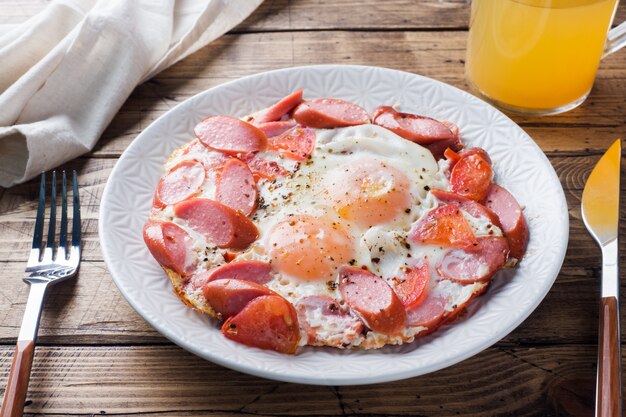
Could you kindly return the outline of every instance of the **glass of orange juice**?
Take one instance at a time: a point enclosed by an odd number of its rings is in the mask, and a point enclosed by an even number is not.
[[[466,76],[471,88],[488,101],[505,110],[515,113],[529,115],[544,115],[560,113],[572,109],[583,102],[590,92],[600,60],[604,55],[614,52],[626,44],[626,22],[609,31],[619,0],[473,0],[466,60]]]

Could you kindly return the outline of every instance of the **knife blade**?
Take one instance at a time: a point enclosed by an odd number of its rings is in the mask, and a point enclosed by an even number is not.
[[[602,277],[601,292],[597,382],[596,387],[596,416],[608,417],[622,416],[621,360],[620,345],[619,300],[618,243],[621,142],[619,138],[606,152],[594,168],[586,183],[582,198],[582,215],[585,225],[602,250]]]

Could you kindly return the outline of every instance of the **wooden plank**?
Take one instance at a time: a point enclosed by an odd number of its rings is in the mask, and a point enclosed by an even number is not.
[[[220,415],[234,414],[263,416],[290,415],[306,416],[341,415],[484,416],[500,415],[523,416],[589,415],[593,406],[596,350],[594,345],[574,345],[564,346],[544,346],[528,348],[512,348],[492,347],[473,357],[449,368],[427,375],[403,381],[362,386],[324,387],[277,382],[246,375],[217,366],[174,347],[46,347],[37,349],[28,398],[27,415],[38,413],[83,415],[106,414],[135,415]],[[12,350],[3,346],[0,350],[0,379],[6,378]]]
[[[93,155],[112,156],[120,154],[137,135],[158,117],[189,97],[221,83],[259,72],[285,67],[325,63],[375,65],[416,73],[441,80],[464,90],[468,90],[464,77],[464,46],[466,34],[462,32],[324,32],[302,33],[230,34],[177,64],[136,89],[104,134]],[[546,118],[512,117],[525,128],[545,151],[576,153],[605,149],[610,140],[622,134],[626,125],[626,103],[622,97],[626,87],[626,55],[617,54],[606,59],[602,64],[598,79],[590,97],[582,106],[565,114]]]
[[[168,343],[154,330],[130,307],[113,282],[103,262],[83,261],[77,278],[54,286],[49,291],[41,321],[38,344],[56,343],[65,344],[118,344],[141,343]],[[0,343],[14,343],[20,327],[29,288],[21,279],[25,263],[11,263],[1,262],[0,272],[5,279],[0,289]]]
[[[469,21],[469,4],[464,0],[421,0],[417,2],[410,0],[366,1],[348,0],[287,1],[286,0],[270,1],[266,0],[251,16],[238,27],[234,31],[303,30],[314,30],[339,28],[343,30],[358,29],[423,29],[428,28],[451,29],[466,29]]]
[[[467,30],[470,18],[470,5],[468,0],[388,0],[384,1],[372,0],[323,0],[309,1],[265,0],[263,4],[245,21],[234,30],[237,32],[283,30],[320,30],[324,29],[361,30],[417,30],[432,29]],[[619,6],[613,24],[622,23],[626,18],[626,7],[622,2]]]
[[[410,0],[390,0],[383,2],[372,0],[357,1],[353,0],[325,0],[308,2],[283,0],[265,0],[254,13],[233,30],[237,32],[281,31],[292,30],[315,30],[332,28],[351,29],[370,29],[377,28],[398,29],[402,28],[409,29],[437,28],[446,29],[466,29],[469,19],[469,8],[466,0],[422,0],[418,2]],[[0,0],[0,24],[20,24],[43,9],[47,4],[46,0]]]
[[[460,30],[467,29],[469,21],[469,5],[467,0],[389,0],[385,1],[371,0],[321,0],[313,1],[265,0],[254,13],[233,31],[238,32],[337,29],[347,30],[352,29],[367,30],[377,29],[410,30],[437,29]],[[4,24],[19,24],[43,9],[48,2],[42,0],[0,0],[0,15]],[[626,19],[626,7],[622,3],[614,20],[618,23]]]
[[[467,31],[383,32],[320,31],[315,32],[228,34],[159,74],[154,80],[175,79],[179,82],[201,78],[232,79],[258,72],[284,67],[330,63],[339,64],[355,64],[381,66],[418,73],[427,76],[437,77],[441,80],[459,86],[464,86],[463,69]],[[623,66],[624,58],[617,54],[604,59],[599,75],[601,79],[606,71],[606,78],[626,78]]]
[[[0,223],[0,261],[16,260],[20,261],[27,259],[32,239],[32,234],[38,201],[38,178],[27,183],[4,190],[0,198],[0,212],[2,216]],[[99,253],[99,243],[97,228],[98,213],[101,196],[107,179],[116,161],[112,159],[83,159],[79,158],[58,168],[60,170],[77,170],[79,174],[81,213],[82,226],[83,260],[91,260],[94,256],[98,260],[103,259]],[[26,224],[22,223],[22,219],[28,219]]]
[[[469,8],[466,0],[421,0],[417,2],[409,0],[395,0],[380,2],[373,0],[356,1],[352,0],[339,0],[335,1],[325,0],[309,2],[282,0],[265,0],[251,16],[233,30],[237,32],[291,30],[315,30],[331,28],[356,29],[388,28],[392,29],[407,28],[444,28],[449,29],[466,28],[469,18]],[[0,0],[0,14],[3,23],[18,24],[24,22],[30,17],[43,10],[48,3],[44,0]]]
[[[572,126],[556,124],[552,126],[548,125],[531,125],[522,123],[521,128],[540,146],[543,151],[549,155],[580,155],[603,154],[616,139],[625,135],[625,127],[613,126],[606,127],[602,126]],[[592,105],[593,101],[589,103]]]

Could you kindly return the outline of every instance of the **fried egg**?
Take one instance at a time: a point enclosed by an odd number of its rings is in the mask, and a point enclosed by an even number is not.
[[[341,309],[347,309],[338,290],[338,268],[347,264],[364,268],[386,280],[392,288],[396,286],[400,277],[426,259],[434,266],[440,262],[448,250],[436,245],[417,245],[409,242],[408,235],[413,225],[440,202],[428,191],[434,189],[449,189],[445,173],[447,160],[437,162],[429,150],[378,125],[364,125],[330,129],[315,129],[316,143],[311,156],[302,162],[295,161],[268,150],[256,155],[260,159],[279,164],[288,172],[271,180],[261,179],[257,182],[259,204],[251,218],[258,230],[258,238],[246,249],[238,251],[219,248],[175,215],[171,206],[153,212],[151,218],[176,223],[191,236],[196,276],[226,263],[234,256],[238,260],[256,260],[270,263],[274,271],[272,280],[265,285],[299,308],[309,297],[330,297]],[[300,345],[325,345],[343,348],[377,348],[387,344],[398,344],[412,341],[414,337],[429,330],[426,326],[407,326],[400,334],[389,335],[370,330],[365,332],[358,314],[322,315],[321,309],[299,309],[301,336]],[[216,174],[226,157],[194,141],[173,153],[166,166],[168,171],[183,161],[201,161],[207,168],[207,178],[195,197],[214,199],[216,192]],[[445,309],[452,311],[486,288],[485,282],[466,285],[443,279],[431,268],[428,292],[436,297],[438,293],[452,294],[451,298],[445,300]],[[216,315],[202,295],[203,280],[186,279],[168,269],[179,295],[188,303],[200,311]],[[463,212],[476,236],[502,236],[501,230],[487,219]]]
[[[520,206],[510,192],[494,183],[491,157],[481,148],[464,149],[459,129],[454,123],[400,111],[384,104],[369,112],[354,103],[328,97],[303,101],[300,89],[268,107],[241,119],[229,116],[209,116],[193,128],[196,139],[175,151],[170,157],[155,192],[153,208],[143,230],[145,243],[171,280],[177,295],[188,305],[223,322],[220,332],[236,343],[293,354],[299,346],[328,346],[338,348],[373,349],[387,345],[408,343],[457,317],[471,299],[485,291],[492,276],[501,268],[514,265],[524,254],[529,232]]]

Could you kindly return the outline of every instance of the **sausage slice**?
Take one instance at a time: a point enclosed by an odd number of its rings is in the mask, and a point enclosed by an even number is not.
[[[303,90],[301,89],[283,98],[279,101],[271,106],[259,112],[253,116],[253,123],[258,124],[276,121],[280,119],[298,105],[302,100]]]
[[[361,316],[368,327],[373,330],[386,334],[394,334],[399,332],[404,328],[406,321],[406,315],[404,306],[397,295],[384,279],[358,267],[343,266],[339,273],[339,288],[344,301]]]
[[[505,189],[493,183],[487,193],[484,200],[484,204],[498,216],[504,233],[509,243],[511,256],[520,260],[525,253],[528,239],[528,227],[521,208],[519,204],[513,195]]]
[[[359,125],[369,123],[369,115],[363,108],[353,103],[343,100],[327,98],[322,98],[303,102],[294,110],[293,117],[298,123],[311,128],[322,128],[326,129],[333,128]]]
[[[174,212],[176,216],[186,221],[191,228],[199,233],[203,234],[209,241],[222,248],[246,249],[252,242],[258,238],[258,231],[255,225],[243,214],[219,202],[204,198],[193,198],[179,203],[174,206]]]
[[[278,136],[292,128],[297,125],[294,120],[288,120],[284,121],[273,121],[261,123],[255,125],[266,134],[267,138]]]
[[[458,207],[476,218],[483,218],[485,217],[490,220],[492,224],[500,227],[500,222],[498,216],[492,211],[483,205],[474,201],[457,194],[436,189],[431,190],[431,192],[437,199],[440,203],[453,205]]]
[[[188,275],[195,269],[196,261],[190,251],[191,239],[187,232],[177,225],[171,222],[165,222],[150,220],[145,225],[143,229],[143,234],[144,240],[149,250],[155,259],[163,266],[173,270],[180,275]]]
[[[217,176],[216,187],[216,200],[236,210],[241,211],[245,216],[250,216],[256,209],[258,193],[255,180],[251,171],[248,165],[240,160],[232,157],[222,168]]]
[[[245,308],[248,303],[255,298],[266,295],[276,295],[273,291],[263,286],[250,281],[234,279],[218,279],[207,283],[202,290],[204,296],[213,309],[225,319],[235,315]]]
[[[194,132],[197,138],[206,146],[212,149],[231,155],[245,154],[262,151],[266,148],[267,140],[265,133],[261,130],[251,124],[236,118],[228,116],[213,116],[205,119],[195,127]]]
[[[256,283],[262,285],[272,280],[272,268],[269,263],[255,260],[244,260],[246,261],[231,262],[218,267],[210,271],[207,277],[207,282],[223,279],[229,279],[244,280]]]
[[[443,123],[435,119],[428,117],[414,114],[399,112],[389,106],[380,106],[374,110],[372,120],[373,123],[385,128],[408,140],[419,144],[424,145],[439,141],[450,140],[454,144],[456,138],[451,129]]]
[[[154,202],[154,206],[162,208],[168,205],[177,203],[186,199],[196,194],[204,182],[206,177],[206,172],[203,164],[197,161],[189,160],[181,162],[171,169],[158,183]]]
[[[442,294],[434,295],[429,294],[421,303],[412,308],[407,311],[407,322],[409,326],[414,327],[422,326],[427,328],[430,330],[434,330],[443,319],[447,302],[447,298]]]
[[[454,249],[446,253],[441,261],[437,266],[437,270],[442,277],[464,284],[469,284],[477,282],[486,282],[505,264],[509,251],[509,245],[506,239],[502,237],[497,237],[486,236],[477,238],[477,245],[471,245],[462,249]]]

